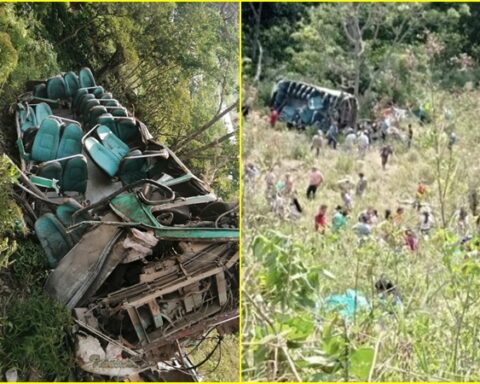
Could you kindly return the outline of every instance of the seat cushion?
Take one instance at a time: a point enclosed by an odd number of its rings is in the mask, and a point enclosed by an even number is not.
[[[51,109],[49,105],[43,102],[36,105],[35,110],[36,118],[38,126],[39,124],[40,126],[44,119],[53,114]]]
[[[39,167],[38,171],[36,173],[38,176],[50,179],[54,179],[58,181],[62,180],[62,165],[58,162],[53,162]]]
[[[47,85],[47,90],[48,98],[53,100],[60,99],[65,99],[66,97],[66,91],[65,82],[62,76],[56,76],[49,79],[48,78]]]
[[[42,123],[36,134],[32,148],[31,158],[35,161],[47,161],[56,159],[60,138],[60,123],[56,120],[49,118],[45,118]]]
[[[65,127],[60,141],[57,154],[57,158],[61,158],[73,155],[80,154],[82,149],[81,142],[83,131],[77,124],[71,123]]]
[[[101,125],[97,128],[96,132],[102,144],[120,159],[126,156],[129,151],[129,146],[121,140],[106,126]]]
[[[148,178],[147,169],[148,167],[147,162],[147,158],[140,158],[136,159],[125,159],[122,163],[120,169],[119,176],[124,185],[127,185],[134,182],[139,180]],[[142,152],[139,150],[134,150],[129,153],[128,156],[135,156],[142,155]]]
[[[64,168],[62,180],[61,184],[62,190],[68,192],[75,191],[81,193],[85,193],[87,187],[88,175],[87,160],[83,157],[76,157],[66,161]]]
[[[76,73],[71,71],[64,75],[65,86],[66,90],[66,96],[69,97],[73,97],[79,88],[79,79]]]
[[[74,213],[82,207],[77,201],[69,197],[63,204],[57,207],[56,212],[57,217],[63,225],[67,228],[71,225],[86,220],[91,220],[91,218],[87,212],[75,218],[75,223],[73,222],[72,217]],[[77,228],[71,232],[74,238],[79,240],[89,225],[85,224]]]
[[[79,77],[80,87],[83,88],[93,87],[96,86],[95,80],[93,75],[91,71],[88,67],[85,67],[80,70]]]
[[[66,255],[73,246],[71,241],[63,226],[57,218],[51,213],[47,213],[39,218],[34,225],[37,237],[39,240],[46,254],[48,263],[51,268],[55,268],[60,260]]]
[[[85,141],[85,148],[90,156],[97,166],[110,176],[113,177],[118,171],[120,163],[120,159],[96,140],[96,139],[92,137],[88,137]]]

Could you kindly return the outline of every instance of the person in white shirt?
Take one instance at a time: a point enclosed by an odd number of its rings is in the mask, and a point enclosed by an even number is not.
[[[358,139],[358,147],[359,153],[362,158],[365,157],[367,151],[369,146],[369,141],[368,137],[365,132],[362,131]]]

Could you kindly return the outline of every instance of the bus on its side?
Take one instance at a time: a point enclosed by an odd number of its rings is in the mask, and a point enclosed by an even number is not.
[[[333,119],[338,122],[339,128],[350,126],[354,126],[358,109],[358,104],[357,100],[353,95],[346,92],[319,87],[300,82],[285,80],[281,80],[274,86],[270,103],[270,107],[279,112],[279,120],[286,122],[288,127],[294,127],[304,129],[310,126],[315,126],[324,131],[327,130],[331,120]]]

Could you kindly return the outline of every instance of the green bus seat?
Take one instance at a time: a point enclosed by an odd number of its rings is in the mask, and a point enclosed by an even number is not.
[[[42,98],[48,98],[47,87],[45,83],[41,83],[34,86],[33,94],[35,97]]]
[[[66,88],[64,79],[60,76],[54,76],[56,77],[49,78],[47,82],[47,92],[48,98],[53,100],[60,99],[65,99],[66,97]]]
[[[123,107],[119,107],[117,108],[113,108],[108,111],[114,116],[117,117],[126,117],[128,116],[126,111]]]
[[[104,94],[100,96],[100,99],[112,99],[113,97],[112,93],[108,92],[104,93],[102,93]]]
[[[147,158],[139,158],[137,159],[125,159],[122,163],[120,167],[119,176],[124,185],[127,185],[139,180],[148,178],[148,167]],[[128,156],[137,156],[142,155],[142,152],[139,150],[134,150],[129,153]]]
[[[100,102],[96,99],[95,98],[88,100],[84,100],[83,104],[82,102],[81,113],[84,118],[88,117],[89,112],[92,107],[101,105],[100,104]]]
[[[94,94],[96,98],[99,98],[104,94],[105,90],[102,86],[98,86],[93,90],[93,94]]]
[[[90,93],[87,93],[83,95],[77,100],[78,104],[76,106],[76,112],[79,113],[84,114],[84,111],[86,103],[92,100],[95,100],[95,96],[94,95]]]
[[[77,91],[79,87],[79,79],[76,73],[71,71],[64,75],[64,77],[66,92],[65,92],[67,97],[73,97]]]
[[[84,194],[86,190],[87,186],[88,175],[87,160],[83,157],[76,157],[66,161],[61,182],[61,187],[63,191],[75,191]]]
[[[38,176],[50,179],[56,179],[54,180],[60,181],[62,177],[62,165],[58,161],[39,166],[38,170],[36,173]]]
[[[113,177],[118,171],[120,163],[120,159],[96,140],[96,139],[92,137],[88,137],[85,141],[85,147],[88,153],[97,166],[105,172],[110,176]]]
[[[35,223],[34,227],[35,227],[36,234],[46,254],[48,263],[51,268],[55,268],[60,260],[66,255],[73,246],[73,244],[60,221],[51,213],[47,213],[39,218]]]
[[[72,225],[79,222],[87,220],[92,220],[88,213],[83,214],[75,218],[75,223],[73,222],[72,217],[75,212],[84,207],[75,200],[71,198],[67,198],[63,204],[58,206],[55,213],[57,217],[63,225],[67,228]],[[71,232],[76,239],[80,238],[89,226],[88,224],[84,224]]]
[[[140,137],[140,133],[138,128],[134,121],[130,119],[118,119],[116,123],[116,134],[122,141],[127,142],[138,139]]]
[[[56,159],[60,138],[60,123],[51,118],[44,119],[37,132],[33,143],[31,155],[32,160],[42,162]]]
[[[112,132],[118,136],[117,132],[117,128],[115,120],[111,114],[109,113],[104,113],[96,118],[96,120],[92,123],[93,125],[98,124],[107,126]]]
[[[57,154],[57,158],[61,158],[78,154],[80,154],[82,149],[81,142],[82,137],[83,133],[82,129],[77,124],[71,123],[65,127],[59,144]]]
[[[80,87],[83,88],[93,87],[96,86],[95,80],[93,75],[91,71],[88,67],[85,67],[80,70],[79,77]]]
[[[22,105],[20,111],[19,109],[19,114],[20,122],[19,120],[20,127],[22,132],[25,132],[32,128],[38,127],[37,126],[37,121],[35,113],[32,107],[30,106],[29,105],[26,109],[24,105]]]
[[[49,105],[43,102],[38,104],[35,107],[36,120],[38,125],[41,125],[44,119],[53,114],[51,109]]]
[[[129,146],[120,139],[106,126],[100,125],[96,130],[97,135],[104,146],[120,159],[126,156],[129,151]]]
[[[79,88],[76,92],[74,96],[73,95],[73,100],[72,105],[76,108],[78,107],[81,101],[82,97],[88,94],[89,93],[87,89],[83,88]]]
[[[107,110],[104,106],[98,105],[97,106],[93,106],[90,110],[88,116],[86,116],[86,118],[88,122],[91,126],[94,126],[99,116],[103,115],[109,112]]]

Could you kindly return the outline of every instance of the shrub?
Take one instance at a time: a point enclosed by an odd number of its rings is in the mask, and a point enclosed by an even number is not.
[[[23,382],[31,371],[35,371],[45,380],[66,380],[74,365],[73,356],[66,340],[66,336],[72,323],[72,319],[69,310],[54,301],[39,290],[22,300],[14,300],[8,309],[0,341],[0,349],[1,359],[5,367],[16,367]]]

